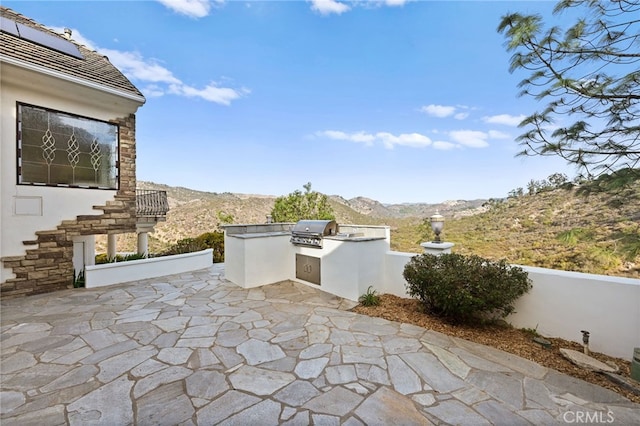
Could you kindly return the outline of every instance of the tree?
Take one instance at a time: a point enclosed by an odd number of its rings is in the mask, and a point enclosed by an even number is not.
[[[335,215],[326,195],[311,190],[311,184],[310,182],[302,186],[306,190],[303,194],[299,189],[286,196],[278,197],[272,210],[271,215],[275,222],[296,222],[303,219],[326,219],[335,220]]]
[[[558,155],[590,177],[609,174],[614,177],[620,172],[640,174],[640,68],[640,0],[601,1],[597,0],[561,0],[554,9],[554,14],[575,11],[584,16],[564,30],[556,26],[544,30],[542,16],[511,13],[503,16],[497,30],[505,36],[507,49],[512,52],[510,72],[525,70],[530,75],[520,82],[520,96],[528,95],[546,103],[546,107],[524,119],[519,125],[527,131],[517,138],[523,148],[519,155]]]
[[[219,223],[220,224],[224,225],[231,224],[234,222],[234,217],[232,214],[228,214],[222,211],[218,211],[217,216]]]
[[[566,175],[561,173],[552,173],[547,179],[549,183],[553,189],[561,188],[562,187],[567,183],[568,179]]]

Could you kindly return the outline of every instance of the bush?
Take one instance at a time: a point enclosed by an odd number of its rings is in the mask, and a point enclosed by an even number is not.
[[[74,268],[74,276],[73,287],[76,288],[80,288],[85,287],[85,274],[84,269],[77,272]]]
[[[209,248],[213,248],[213,262],[215,263],[224,262],[224,232],[208,232],[194,238],[188,238],[177,241],[176,243],[160,255],[170,255],[188,253],[204,250]]]
[[[374,290],[372,286],[369,286],[366,293],[365,293],[359,297],[359,301],[361,305],[368,307],[373,306],[378,306],[380,303],[380,298],[378,295],[376,290]]]
[[[276,222],[296,222],[303,219],[314,219],[335,220],[335,215],[333,210],[326,195],[311,190],[311,184],[310,182],[303,186],[305,193],[297,190],[286,196],[278,197],[275,201],[274,206],[271,212],[272,219]]]
[[[95,256],[95,264],[103,264],[121,262],[134,260],[138,260],[148,258],[144,254],[132,253],[124,255],[118,254],[113,258],[108,258],[107,254],[102,253]]]
[[[514,311],[513,302],[531,289],[531,280],[522,268],[510,266],[503,260],[495,262],[474,255],[444,254],[438,256],[424,254],[413,257],[405,267],[403,275],[407,282],[407,290],[409,295],[420,300],[430,312],[456,322],[469,322],[477,320],[489,320],[507,316]]]

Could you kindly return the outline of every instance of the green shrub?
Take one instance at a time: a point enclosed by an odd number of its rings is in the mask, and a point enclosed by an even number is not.
[[[205,233],[195,238],[196,242],[201,242],[205,249],[208,248],[213,248],[213,262],[216,263],[224,262],[224,233],[219,231],[213,232]]]
[[[367,292],[360,296],[359,301],[363,306],[378,306],[380,303],[380,298],[378,295],[376,290],[374,290],[372,286],[368,286]]]
[[[148,258],[145,254],[132,253],[124,255],[117,254],[114,258],[109,258],[106,254],[102,253],[95,256],[95,264],[101,264],[121,262],[125,261],[138,260]]]
[[[444,254],[438,256],[423,254],[413,257],[405,267],[403,275],[407,282],[407,290],[409,295],[420,300],[430,312],[457,322],[469,322],[479,320],[489,320],[507,316],[515,310],[512,303],[531,288],[531,282],[527,274],[522,268],[510,266],[503,260],[495,262],[474,255]]]
[[[193,238],[186,238],[178,241],[172,246],[162,253],[161,256],[188,253],[204,250],[209,248],[213,248],[213,262],[215,263],[224,262],[224,233],[216,231],[202,234],[200,236]]]
[[[135,253],[131,253],[123,256],[119,256],[118,262],[119,261],[127,261],[145,259],[148,257],[144,254]]]
[[[331,220],[335,219],[335,214],[327,196],[323,194],[311,190],[311,183],[309,182],[303,186],[305,193],[297,190],[286,196],[278,197],[275,201],[274,206],[271,212],[272,219],[276,222],[296,222],[302,219],[320,219]]]
[[[77,272],[74,268],[74,278],[73,287],[76,288],[80,288],[85,287],[85,274],[84,269]]]

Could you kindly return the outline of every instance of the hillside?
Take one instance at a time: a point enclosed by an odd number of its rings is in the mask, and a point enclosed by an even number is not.
[[[445,224],[444,239],[455,243],[454,251],[463,254],[473,254],[492,259],[507,259],[510,263],[600,274],[640,278],[640,180],[631,186],[616,193],[594,193],[588,196],[580,194],[578,189],[557,189],[492,202],[486,212],[471,217],[449,218]],[[395,235],[396,250],[420,252],[416,242],[430,238],[430,230],[426,230],[426,237],[422,239],[414,224],[398,229]]]
[[[192,237],[217,229],[223,223],[264,223],[274,204],[276,196],[248,194],[203,192],[181,187],[175,187],[143,181],[138,181],[138,189],[154,189],[166,191],[170,207],[167,217],[167,221],[159,224],[154,233],[149,236],[152,249],[164,247],[186,237]],[[359,197],[347,200],[339,196],[329,196],[329,201],[336,214],[336,221],[340,224],[365,224],[388,225],[394,228],[419,221],[415,216],[414,211],[424,211],[424,218],[438,210],[444,215],[467,214],[484,210],[480,206],[485,200],[450,202],[438,204],[413,204],[413,210],[403,210],[402,205],[383,205],[377,201]],[[134,236],[123,237],[123,245],[135,247],[126,241]]]
[[[335,203],[343,205],[363,215],[378,218],[391,218],[395,219],[422,218],[430,216],[437,210],[442,214],[448,216],[462,216],[473,215],[486,210],[483,206],[487,201],[486,199],[445,201],[437,204],[421,203],[385,204],[379,202],[365,197],[356,197],[349,200],[337,195],[333,195],[328,198]]]
[[[533,195],[522,195],[500,200],[447,201],[439,204],[416,203],[398,204],[385,204],[363,197],[348,199],[335,195],[329,196],[338,223],[389,225],[392,232],[392,250],[420,253],[422,249],[418,243],[431,239],[430,230],[423,221],[438,210],[446,219],[444,238],[456,244],[454,251],[465,254],[475,254],[492,259],[506,258],[511,263],[604,274],[640,278],[640,181],[620,192],[581,195],[576,188],[545,190]],[[166,222],[160,223],[149,237],[150,250],[158,252],[181,239],[216,230],[224,223],[264,223],[274,204],[276,197],[271,195],[213,193],[140,181],[137,186],[142,189],[157,189],[167,191],[170,207]],[[118,247],[120,251],[135,250],[135,234],[119,236]],[[97,251],[106,251],[106,238],[97,240]]]

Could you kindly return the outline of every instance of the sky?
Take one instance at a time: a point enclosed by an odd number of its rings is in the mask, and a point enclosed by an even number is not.
[[[537,13],[550,20],[554,2],[490,1],[324,0],[302,1],[166,0],[150,1],[1,1],[3,5],[59,32],[70,27],[74,40],[106,55],[143,93],[147,101],[137,112],[137,179],[210,192],[286,195],[310,181],[314,190],[347,198],[363,196],[385,203],[419,202],[506,197],[509,191],[558,172],[572,178],[577,172],[557,157],[517,157],[520,119],[544,107],[532,98],[518,97],[518,84],[527,74],[508,72],[511,53],[506,51],[504,38],[496,30],[502,16],[510,12]],[[561,25],[564,18],[552,18]]]

